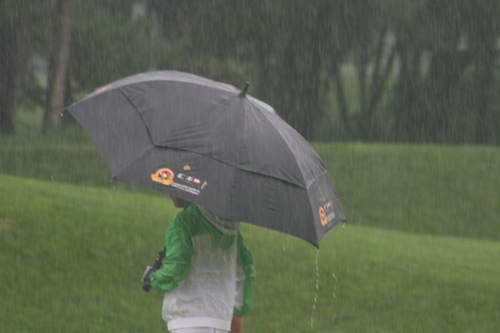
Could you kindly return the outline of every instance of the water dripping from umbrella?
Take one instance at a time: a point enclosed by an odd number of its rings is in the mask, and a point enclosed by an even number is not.
[[[317,249],[317,251],[315,261],[315,272],[316,278],[315,289],[315,293],[313,301],[311,319],[311,329],[315,328],[314,327],[314,315],[316,308],[318,295],[319,289],[319,265],[318,261],[319,257],[319,249]]]

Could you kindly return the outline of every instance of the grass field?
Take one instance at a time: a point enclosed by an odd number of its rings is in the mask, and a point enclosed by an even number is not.
[[[246,319],[246,332],[500,332],[500,267],[499,180],[500,149],[492,147],[469,147],[356,144],[315,144],[331,173],[349,222],[345,227],[338,227],[325,237],[318,252],[304,241],[249,225],[244,225],[243,234],[256,259],[255,302]],[[24,137],[0,140],[0,332],[166,332],[161,317],[161,294],[143,292],[139,281],[145,266],[151,263],[160,247],[168,222],[176,211],[164,196],[123,184],[109,181],[109,174],[97,151],[80,130],[68,128],[46,137]]]

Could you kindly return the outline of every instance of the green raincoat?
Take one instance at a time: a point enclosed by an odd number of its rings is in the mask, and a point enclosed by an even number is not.
[[[245,315],[253,301],[252,281],[255,276],[255,269],[253,265],[253,257],[249,249],[245,245],[239,229],[240,223],[222,220],[212,213],[193,204],[189,204],[184,211],[176,215],[167,230],[165,240],[167,253],[161,269],[154,273],[151,283],[152,287],[161,293],[165,293],[163,308],[163,318],[167,321],[169,330],[191,327],[210,327],[229,331],[233,314],[239,316]]]

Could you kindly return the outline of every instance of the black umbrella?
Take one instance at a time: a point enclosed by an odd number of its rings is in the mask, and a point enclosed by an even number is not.
[[[247,85],[242,91],[232,86],[190,74],[172,71],[160,71],[140,74],[117,81],[99,89],[89,96],[67,108],[89,134],[108,166],[113,179],[143,186],[179,197],[212,211],[223,219],[247,222],[296,236],[318,246],[324,235],[340,222],[345,222],[345,216],[334,187],[322,161],[307,141],[275,113],[272,107],[246,94]]]

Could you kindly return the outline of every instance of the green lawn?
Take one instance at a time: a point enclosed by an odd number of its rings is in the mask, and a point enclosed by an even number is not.
[[[256,259],[255,302],[246,319],[246,332],[500,332],[500,266],[497,261],[500,256],[500,204],[500,150],[495,147],[369,144],[343,144],[314,144],[329,169],[343,205],[349,223],[333,230],[321,243],[319,254],[314,247],[296,238],[248,225],[244,225],[243,234]],[[151,264],[162,244],[165,228],[176,211],[165,196],[124,184],[109,181],[109,174],[103,161],[90,141],[80,129],[70,127],[44,137],[28,136],[0,140],[0,332],[166,332],[161,316],[162,295],[143,292],[139,281],[146,265]]]
[[[498,282],[500,249],[499,242],[460,239],[412,234],[354,225],[337,228],[325,238],[321,245],[316,273],[316,249],[301,240],[257,227],[245,225],[242,233],[255,256],[258,276],[255,282],[255,302],[246,320],[247,332],[337,332],[497,332],[500,328],[500,286]],[[0,175],[0,255],[1,275],[0,332],[114,332],[161,331],[164,325],[160,317],[161,296],[154,292],[147,294],[143,292],[139,281],[145,265],[150,264],[161,246],[164,231],[175,210],[166,198],[139,193],[62,184]]]
[[[349,222],[357,224],[424,234],[445,235],[468,238],[500,240],[500,226],[499,222],[500,210],[500,147],[378,144],[363,144],[319,144],[313,145],[326,164],[337,188]]]

